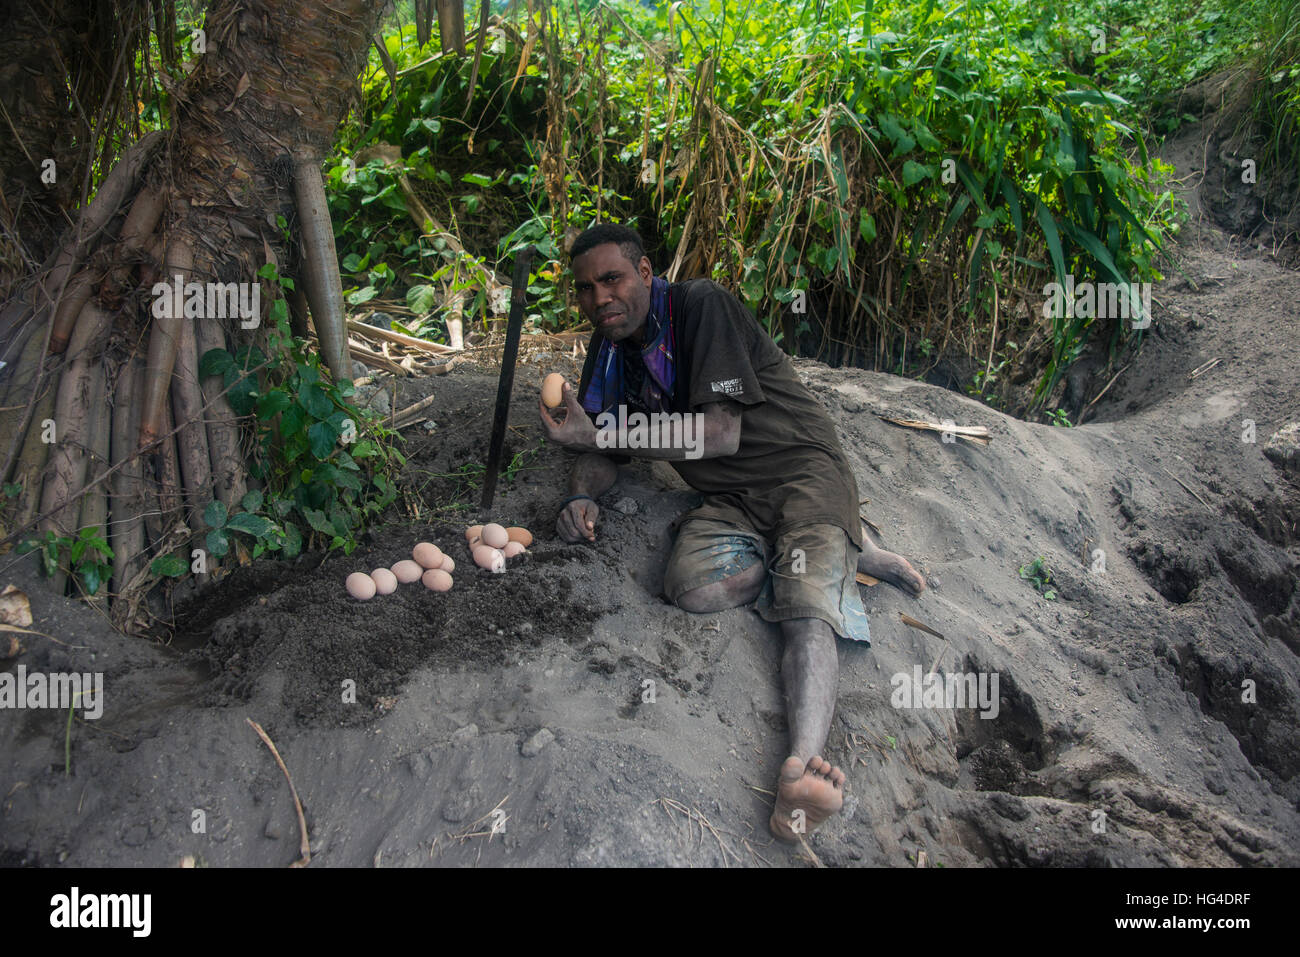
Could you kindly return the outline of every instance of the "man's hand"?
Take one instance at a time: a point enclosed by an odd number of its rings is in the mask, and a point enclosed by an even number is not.
[[[600,509],[594,500],[583,498],[568,502],[557,517],[556,530],[561,539],[568,543],[576,543],[585,540],[594,542],[595,538],[594,528]]]
[[[566,381],[563,386],[564,408],[567,416],[561,421],[553,419],[543,403],[538,399],[543,431],[548,440],[564,447],[579,451],[595,451],[597,447],[596,442],[597,430],[588,417],[578,401],[576,391]]]

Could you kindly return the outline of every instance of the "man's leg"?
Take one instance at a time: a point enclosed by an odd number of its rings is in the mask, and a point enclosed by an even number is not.
[[[691,613],[711,613],[748,604],[755,600],[764,587],[767,576],[764,548],[761,538],[747,529],[715,519],[687,519],[680,527],[665,571],[664,590],[668,600]]]
[[[881,549],[873,543],[865,526],[862,531],[863,548],[858,558],[857,567],[859,571],[881,580],[890,582],[914,597],[919,596],[926,588],[925,579],[911,565],[907,560],[898,554]]]
[[[829,625],[819,619],[802,618],[782,621],[781,627],[785,645],[782,661],[782,675],[790,734],[790,756],[783,762],[779,775],[776,805],[770,818],[770,827],[774,835],[784,841],[795,842],[841,808],[845,774],[821,757],[833,716],[838,684],[838,663],[835,634]]]
[[[681,609],[694,613],[710,613],[749,604],[757,597],[763,586],[767,574],[764,566],[759,562],[730,577],[705,584],[684,592],[678,596],[676,603]]]

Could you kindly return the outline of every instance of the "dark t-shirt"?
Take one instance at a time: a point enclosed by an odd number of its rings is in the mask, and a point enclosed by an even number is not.
[[[774,343],[747,308],[721,286],[704,278],[669,286],[677,349],[673,412],[700,412],[705,405],[728,399],[741,407],[740,445],[735,455],[671,462],[684,481],[707,496],[697,516],[729,519],[738,508],[758,532],[772,541],[788,529],[809,524],[833,524],[845,529],[854,545],[860,547],[859,498],[855,480],[836,435],[834,425],[820,403],[799,380],[788,357]],[[591,340],[579,388],[580,399],[586,392],[602,337],[596,332]]]

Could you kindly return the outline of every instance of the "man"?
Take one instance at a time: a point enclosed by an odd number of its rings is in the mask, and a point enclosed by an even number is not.
[[[827,413],[798,379],[789,360],[736,298],[709,279],[670,284],[655,276],[638,234],[624,227],[602,224],[581,233],[569,252],[579,306],[595,328],[579,388],[564,387],[565,418],[556,420],[538,403],[546,438],[578,453],[556,528],[566,542],[594,541],[599,508],[595,500],[617,480],[617,464],[604,450],[614,447],[638,457],[669,460],[684,480],[706,496],[702,505],[681,517],[663,585],[667,598],[689,612],[710,613],[756,601],[761,617],[779,624],[785,644],[782,666],[791,748],[780,770],[770,827],[776,837],[792,843],[840,809],[845,774],[821,757],[835,705],[838,665],[835,636],[866,642],[869,634],[854,575],[858,569],[918,595],[926,581],[902,557],[875,547],[863,534],[856,483]]]

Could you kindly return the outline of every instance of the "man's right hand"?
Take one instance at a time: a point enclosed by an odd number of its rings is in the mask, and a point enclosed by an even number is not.
[[[556,529],[562,540],[569,543],[575,543],[585,540],[595,542],[595,526],[599,513],[599,507],[594,500],[582,498],[570,502],[565,505],[557,518]]]

